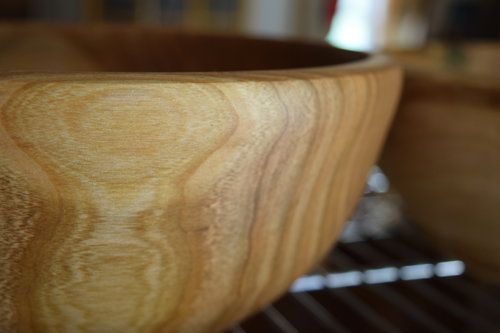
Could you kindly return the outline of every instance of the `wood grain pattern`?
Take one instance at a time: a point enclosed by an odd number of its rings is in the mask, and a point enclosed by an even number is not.
[[[435,60],[432,69],[413,60],[420,59],[433,63],[428,53],[415,54],[410,57],[397,55],[410,69],[407,73],[401,105],[382,156],[382,166],[406,201],[409,211],[415,222],[445,249],[465,260],[468,272],[491,282],[500,283],[500,172],[500,84],[493,60],[496,53],[496,65],[500,57],[500,45],[488,45],[490,55],[485,57],[485,44],[465,46],[465,63],[456,71]]]
[[[294,279],[308,270],[329,249],[361,194],[367,172],[377,156],[397,102],[401,74],[398,68],[380,59],[368,59],[348,65],[282,70],[199,73],[12,73],[1,76],[0,85],[0,331],[17,332],[210,332],[222,329],[275,299]],[[313,45],[310,53],[293,49],[307,49],[309,45],[212,36],[213,43],[222,46],[228,38],[238,44],[242,69],[271,69],[276,60],[267,56],[268,46],[289,51],[284,62],[291,67],[311,66],[359,59],[361,55]],[[138,43],[137,35],[147,40],[140,51],[145,62],[159,59],[185,37],[157,30],[101,27],[88,34],[96,40],[108,35],[106,52],[114,53],[115,44]],[[129,47],[115,66],[108,67],[106,56],[87,53],[83,62],[108,71],[155,69],[152,65],[135,63]],[[82,29],[37,28],[36,32],[68,44],[61,44],[61,50],[81,49]],[[228,69],[225,57],[206,60],[198,53],[201,63],[191,64],[195,70]],[[61,63],[50,61],[52,71],[83,70],[79,58],[60,57]],[[180,64],[179,54],[191,54],[191,49],[179,49],[165,63]],[[16,70],[16,58],[25,66],[27,58],[20,55],[0,64]],[[165,40],[166,50],[146,49],[154,35],[158,46]],[[87,42],[86,47],[104,48],[103,44]],[[42,67],[45,58],[41,55],[36,66]],[[217,53],[207,47],[206,57]],[[179,66],[186,71],[191,60]],[[163,63],[158,72],[172,65]],[[18,31],[29,35],[25,26]],[[15,52],[6,48],[1,53]]]

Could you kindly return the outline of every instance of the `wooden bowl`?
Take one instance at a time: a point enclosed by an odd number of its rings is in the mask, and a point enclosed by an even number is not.
[[[361,194],[369,168],[376,159],[394,111],[400,88],[400,70],[385,60],[314,44],[170,32],[158,29],[119,27],[79,28],[36,26],[2,26],[0,41],[0,67],[11,72],[1,73],[0,154],[0,300],[0,331],[45,332],[208,332],[222,329],[274,300],[299,276],[309,270],[330,248]]]
[[[443,46],[435,46],[414,54],[409,53],[396,55],[408,68],[401,105],[382,156],[382,166],[407,203],[409,213],[417,224],[432,237],[445,249],[463,259],[469,272],[489,281],[500,283],[500,79],[500,44],[473,44],[449,51]]]

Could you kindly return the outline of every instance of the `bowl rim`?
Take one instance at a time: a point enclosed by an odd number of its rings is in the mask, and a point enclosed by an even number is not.
[[[175,29],[159,26],[102,23],[96,24],[60,24],[41,22],[0,22],[0,30],[5,29],[123,29],[162,32],[173,34],[222,38],[235,38],[252,41],[263,41],[281,43],[292,43],[304,45],[328,47],[348,55],[363,57],[335,64],[273,69],[263,69],[212,71],[82,71],[75,70],[55,71],[22,70],[0,71],[0,80],[19,79],[26,79],[87,80],[93,79],[110,81],[119,80],[132,80],[149,81],[166,80],[175,82],[196,83],[265,81],[287,81],[295,79],[308,79],[326,77],[337,77],[355,74],[384,71],[390,69],[402,69],[401,65],[394,61],[391,57],[381,53],[366,53],[338,48],[320,40],[310,40],[299,38],[285,38],[267,37],[238,33],[211,32]]]

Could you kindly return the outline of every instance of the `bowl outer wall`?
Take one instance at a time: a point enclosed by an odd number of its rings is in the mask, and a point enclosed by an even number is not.
[[[305,69],[221,73],[151,74],[129,73],[3,73],[0,82],[0,249],[0,331],[204,332],[222,329],[275,299],[299,276],[307,272],[330,248],[361,194],[369,168],[374,164],[390,124],[400,91],[401,70],[379,57],[346,65]]]

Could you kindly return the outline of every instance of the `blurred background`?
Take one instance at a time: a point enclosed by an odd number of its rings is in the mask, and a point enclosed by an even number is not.
[[[436,38],[451,39],[471,38],[490,39],[499,37],[500,26],[497,21],[500,10],[500,1],[494,0],[294,0],[0,0],[0,20],[29,20],[83,24],[109,22],[154,25],[194,30],[246,33],[276,37],[294,37],[312,39],[326,39],[333,44],[345,48],[357,50],[372,51],[390,48],[414,48],[424,45],[427,40]]]
[[[249,320],[234,328],[233,332],[482,332],[500,332],[500,290],[468,278],[464,261],[438,249],[410,224],[411,217],[405,215],[404,202],[398,194],[391,189],[390,182],[379,167],[374,167],[368,179],[365,193],[352,220],[345,229],[342,240],[329,257],[309,275],[298,280],[286,296]],[[370,52],[393,52],[417,50],[438,43],[457,45],[473,41],[494,42],[500,38],[500,0],[0,0],[0,21],[37,21],[76,24],[121,23],[164,27],[194,31],[246,34],[276,38],[294,38],[325,41],[341,48]],[[478,60],[484,72],[500,72],[500,59],[495,56]],[[458,46],[446,50],[445,58],[459,68],[465,64]],[[430,52],[427,57],[443,57],[443,52]]]

